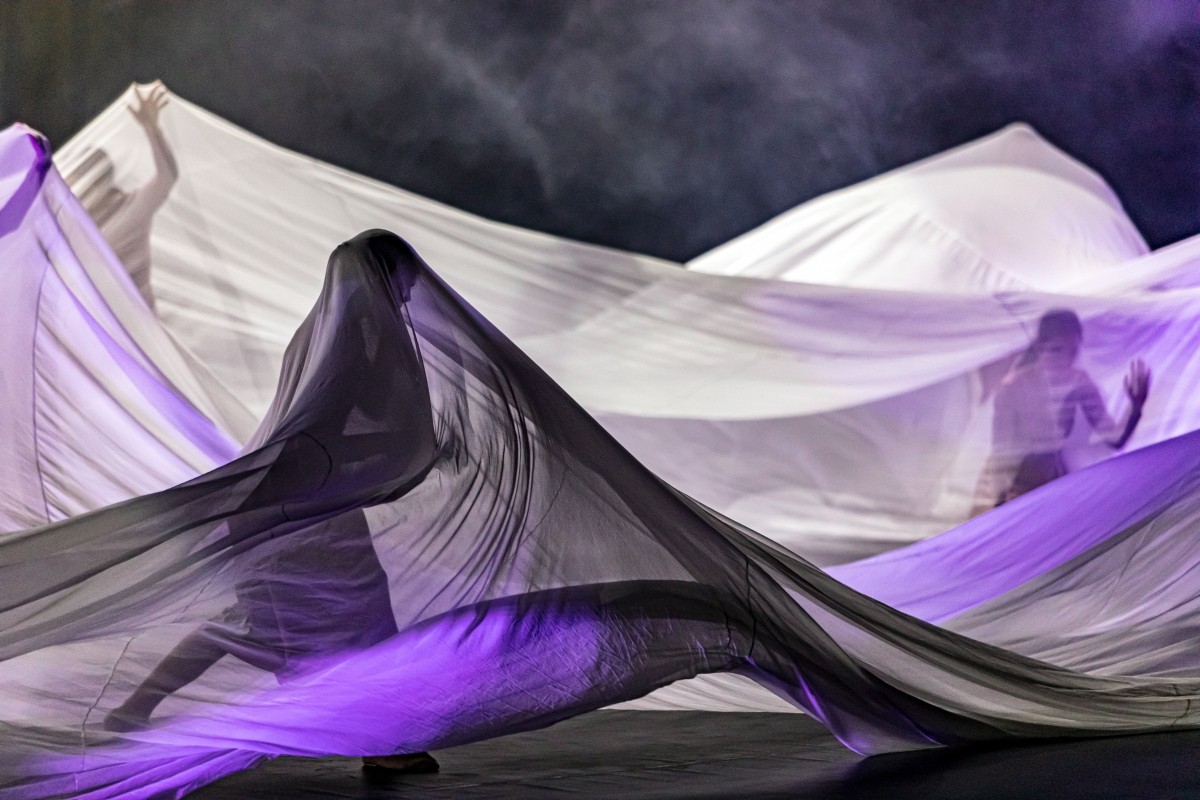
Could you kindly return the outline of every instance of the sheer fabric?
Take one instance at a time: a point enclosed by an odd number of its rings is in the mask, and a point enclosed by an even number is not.
[[[163,324],[205,367],[199,383],[209,392],[226,388],[259,417],[271,400],[284,346],[320,288],[325,250],[349,231],[380,225],[403,231],[470,301],[503,329],[659,477],[818,563],[842,563],[944,531],[969,517],[992,445],[992,402],[1011,356],[1026,347],[1041,311],[1066,304],[1085,316],[1084,363],[1114,415],[1124,411],[1119,382],[1132,355],[1143,355],[1155,369],[1155,389],[1131,448],[1196,429],[1196,301],[1186,289],[1200,239],[1142,257],[1145,248],[1110,189],[1094,174],[1021,126],[804,206],[692,263],[711,272],[787,268],[783,276],[923,291],[903,294],[684,272],[674,265],[499,225],[276,148],[176,97],[163,112],[163,131],[180,164],[180,177],[152,224],[153,286]],[[110,155],[117,185],[134,189],[155,175],[151,147],[126,110],[129,94],[104,113],[55,158],[71,175],[98,150]],[[683,682],[634,703],[638,708],[784,709],[788,706],[742,681]],[[1106,456],[1079,423],[1062,453],[1073,470]],[[998,545],[989,551],[990,568],[1005,570],[1023,555]],[[71,481],[68,469],[61,481],[79,501],[91,493],[87,480]],[[1008,291],[1027,286],[1070,290],[1071,296]],[[83,259],[97,273],[121,266]],[[240,442],[249,432],[218,423]]]
[[[702,673],[725,672],[751,678],[816,717],[850,747],[866,752],[1005,737],[1161,730],[1200,722],[1200,663],[1186,641],[1196,594],[1186,577],[1200,559],[1191,531],[1197,498],[1194,436],[1176,439],[1065,479],[927,544],[856,565],[842,577],[918,615],[910,616],[862,593],[666,484],[638,462],[517,346],[454,292],[397,236],[373,230],[334,250],[320,294],[286,350],[273,403],[240,455],[188,481],[0,540],[0,769],[6,797],[176,794],[269,755],[375,754],[440,747],[545,724]],[[31,190],[4,207],[13,242],[64,242],[62,192],[36,139],[19,133],[4,139],[6,164],[25,164]],[[199,630],[229,654],[169,693],[144,725],[106,725],[106,718]],[[906,581],[902,569],[919,562],[931,577]],[[170,385],[164,373],[146,368],[146,387]],[[1028,552],[1007,549],[1014,536],[1036,545]]]
[[[14,531],[70,516],[178,483],[230,459],[255,426],[255,418],[160,327],[108,246],[51,165],[44,142],[16,126],[0,134],[0,186],[4,187],[0,243],[6,287],[0,298],[5,354],[0,364],[3,424],[0,428],[0,472],[5,480],[0,496],[0,531]]]
[[[1124,411],[1121,380],[1130,359],[1141,354],[1155,370],[1155,390],[1131,448],[1196,428],[1192,402],[1195,300],[1176,291],[1146,298],[1140,289],[1192,273],[1200,239],[1150,255],[1112,192],[1096,174],[1020,126],[803,206],[681,268],[677,265],[498,224],[273,146],[176,96],[162,111],[162,131],[179,164],[179,179],[153,220],[151,281],[162,323],[228,392],[259,417],[271,401],[284,347],[319,291],[327,249],[353,231],[381,227],[401,232],[461,294],[508,335],[657,475],[820,564],[849,561],[945,531],[969,518],[991,443],[992,403],[1008,357],[1028,346],[1038,316],[1049,307],[1072,306],[1086,319],[1083,363],[1115,417]],[[129,112],[130,91],[55,156],[64,173],[74,177],[97,151],[106,153],[124,190],[143,185],[155,172],[152,148]],[[1069,467],[1078,468],[1106,455],[1079,427],[1063,450]],[[842,284],[819,286],[743,275],[764,274]]]

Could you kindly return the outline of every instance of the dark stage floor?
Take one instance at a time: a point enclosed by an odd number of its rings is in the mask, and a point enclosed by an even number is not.
[[[546,729],[437,752],[443,771],[435,775],[380,778],[377,771],[363,772],[358,759],[278,759],[255,770],[231,776],[190,796],[198,800],[357,798],[375,800],[442,798],[741,798],[911,798],[920,800],[1010,798],[1109,798],[1127,800],[1138,798],[1200,798],[1200,731],[1091,740],[1054,741],[974,749],[944,749],[863,759],[840,746],[819,724],[801,715],[736,713],[599,711]]]

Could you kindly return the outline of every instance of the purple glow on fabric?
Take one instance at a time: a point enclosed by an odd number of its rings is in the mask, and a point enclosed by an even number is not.
[[[490,735],[538,725],[598,706],[597,696],[619,696],[630,674],[605,657],[620,648],[636,663],[637,644],[623,629],[623,620],[606,617],[585,606],[559,602],[552,593],[547,604],[528,607],[519,602],[501,602],[446,614],[367,649],[312,661],[302,676],[238,697],[227,697],[200,716],[171,716],[109,748],[99,738],[84,756],[43,758],[32,771],[43,774],[104,771],[120,776],[125,797],[152,796],[173,771],[223,774],[249,765],[264,756],[369,755],[450,746]],[[513,714],[495,713],[507,705]],[[82,797],[108,797],[102,791]]]
[[[0,198],[4,198],[0,210],[0,236],[7,235],[19,227],[38,195],[44,177],[51,164],[48,151],[39,138],[23,125],[13,125],[0,132]]]
[[[153,408],[169,420],[171,429],[180,432],[187,442],[197,447],[214,464],[225,463],[236,456],[237,446],[178,392],[169,383],[157,370],[152,370],[145,358],[135,358],[136,346],[131,342],[119,343],[109,334],[108,329],[92,316],[79,299],[73,296],[72,301],[87,335],[102,344],[107,352],[119,366],[121,374],[128,378]]]
[[[1194,471],[1200,440],[1199,431],[1154,445],[1075,473],[976,518],[947,533],[879,556],[831,568],[827,571],[838,580],[897,609],[930,622],[943,622],[1064,564],[1119,531],[1143,519],[1149,508],[1159,508],[1196,490],[1200,478]],[[1163,481],[1163,476],[1178,476],[1176,481]]]
[[[47,567],[0,584],[14,626],[0,631],[8,665],[32,654],[89,677],[44,727],[51,692],[42,692],[13,737],[30,755],[21,773],[91,796],[150,796],[186,790],[267,755],[369,755],[437,748],[539,726],[706,672],[751,674],[812,711],[846,744],[861,753],[968,740],[991,722],[1009,735],[1112,731],[1111,722],[1148,730],[1189,719],[1195,697],[1173,684],[1138,684],[1126,707],[1110,707],[1113,683],[1028,660],[917,622],[839,585],[825,573],[666,486],[618,445],[533,362],[455,294],[397,236],[370,230],[333,251],[320,299],[288,348],[276,404],[243,456],[180,486],[41,529],[3,551]],[[950,618],[1045,574],[1196,488],[1194,435],[1102,466],[1019,500],[925,546],[842,568],[836,575],[924,619]],[[181,407],[147,355],[121,337],[83,291],[62,304],[73,330],[113,361],[124,379],[187,439],[214,435],[192,407]],[[399,319],[396,273],[411,269],[413,323]],[[143,714],[120,714],[146,686],[159,695]],[[398,521],[375,526],[368,514],[385,505]],[[216,652],[195,674],[177,662],[200,662]]]

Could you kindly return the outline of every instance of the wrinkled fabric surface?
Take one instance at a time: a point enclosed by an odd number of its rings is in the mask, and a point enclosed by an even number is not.
[[[989,453],[993,394],[1009,358],[1029,344],[1038,316],[1050,307],[1073,306],[1086,320],[1082,365],[1096,382],[1114,418],[1126,410],[1120,382],[1131,357],[1144,356],[1155,371],[1155,391],[1130,448],[1192,430],[1196,301],[1187,291],[1147,295],[1143,287],[1179,284],[1193,271],[1200,239],[1152,255],[1103,179],[1021,125],[804,205],[678,269],[679,265],[498,224],[273,146],[176,96],[160,114],[164,135],[179,163],[179,179],[152,220],[153,268],[149,279],[162,323],[224,389],[259,417],[270,403],[285,345],[317,295],[329,246],[360,230],[379,226],[402,233],[462,295],[507,334],[646,465],[677,487],[821,564],[847,562],[944,531],[968,519]],[[147,136],[128,112],[131,90],[57,153],[56,164],[82,189],[95,185],[86,166],[103,152],[122,191],[144,186],[155,174]],[[1072,469],[1110,454],[1090,442],[1083,424],[1064,453]],[[228,431],[244,442],[246,428]]]
[[[1099,175],[1050,145],[1027,125],[1014,124],[986,137],[850,187],[818,197],[689,262],[688,268],[706,273],[743,275],[833,285],[904,290],[934,290],[963,294],[1015,290],[1060,291],[1088,281],[1096,274],[1147,253],[1145,242],[1122,208],[1119,199]]]
[[[6,269],[34,273],[42,298],[24,322],[35,370],[76,370],[81,359],[37,351],[59,311],[74,309],[78,319],[56,330],[108,354],[110,366],[90,364],[60,408],[96,426],[126,419],[130,450],[216,465],[176,485],[108,487],[140,495],[39,527],[13,525],[0,541],[0,797],[143,796],[180,793],[269,755],[378,754],[440,747],[542,725],[703,673],[731,673],[765,686],[819,720],[852,749],[870,752],[1009,737],[1108,734],[1194,726],[1200,719],[1200,658],[1189,644],[1195,614],[1197,435],[1181,436],[1071,475],[937,538],[829,573],[674,488],[649,471],[523,352],[391,233],[369,232],[333,250],[319,295],[285,350],[272,403],[240,452],[226,433],[238,423],[236,404],[215,390],[188,401],[202,369],[148,318],[105,309],[102,273],[115,306],[142,302],[51,167],[42,142],[18,129],[2,137]],[[103,722],[185,636],[215,625],[240,649],[165,699],[146,725],[115,734]],[[51,388],[4,360],[9,410],[38,406]],[[125,475],[90,451],[87,428],[62,432],[63,459]],[[1160,321],[1188,300],[1172,296],[1095,308]],[[53,482],[26,472],[49,452],[26,441],[26,462],[12,467],[33,494]],[[817,302],[800,288],[780,295],[799,312]],[[210,448],[198,454],[184,446],[189,429]],[[36,414],[22,439],[39,439],[44,418]],[[45,291],[73,273],[81,277],[70,291]],[[847,309],[872,297],[845,293]]]
[[[236,397],[251,411],[217,423],[240,443],[271,400],[284,345],[319,289],[326,249],[351,231],[380,224],[405,232],[471,302],[503,328],[640,460],[674,485],[818,563],[846,562],[944,531],[963,521],[977,503],[990,452],[993,398],[1011,358],[1030,341],[1037,316],[1048,307],[1073,306],[1085,317],[1084,364],[1114,415],[1123,413],[1120,378],[1132,356],[1146,356],[1155,371],[1155,388],[1131,448],[1195,429],[1196,305],[1187,287],[1199,239],[1149,254],[1102,179],[1020,126],[798,208],[691,263],[694,275],[662,262],[500,225],[276,148],[175,97],[163,113],[164,133],[180,163],[181,177],[158,215],[142,221],[155,251],[151,282],[166,331],[201,368],[200,387]],[[126,112],[127,94],[81,133],[55,159],[81,187],[99,153],[113,164],[117,183],[130,191],[154,179],[147,137]],[[95,413],[61,413],[62,432],[43,432],[31,452],[56,447],[72,456],[42,482],[72,499],[74,513],[130,496],[83,477],[100,460],[87,437],[104,434],[109,418]],[[789,706],[750,684],[723,676],[679,683],[632,703],[637,708],[778,709]],[[1080,422],[1062,454],[1075,470],[1109,454]],[[158,488],[180,480],[138,454],[155,444],[122,437],[145,473],[138,479]],[[121,268],[95,253],[79,260],[102,284]],[[998,546],[984,555],[998,571],[1021,562],[1022,552]],[[895,589],[883,572],[861,587],[869,593]],[[713,276],[700,271],[782,276],[789,281]],[[20,508],[36,521],[40,505],[36,494]],[[791,282],[796,278],[853,285],[819,287]],[[144,313],[132,302],[117,312],[123,319]],[[176,379],[175,386],[192,399],[194,384]],[[132,401],[123,394],[113,414]]]

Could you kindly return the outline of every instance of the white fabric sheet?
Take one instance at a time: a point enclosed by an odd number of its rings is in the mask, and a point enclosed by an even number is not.
[[[180,178],[152,223],[152,286],[165,329],[255,416],[269,402],[283,345],[316,292],[328,244],[371,225],[399,230],[470,300],[542,365],[652,469],[683,490],[806,556],[834,564],[939,533],[966,519],[989,444],[990,390],[1004,359],[1027,345],[1038,316],[1049,307],[1074,307],[1086,320],[1084,363],[1117,413],[1121,412],[1120,377],[1130,357],[1145,356],[1156,372],[1153,397],[1133,447],[1197,428],[1191,400],[1200,298],[1185,290],[1144,292],[1184,285],[1195,245],[1178,245],[1170,258],[1150,254],[1107,187],[1095,175],[1020,127],[802,207],[682,268],[677,265],[500,225],[274,147],[175,97],[163,114],[163,126],[180,165]],[[98,147],[113,160],[118,182],[131,189],[149,178],[150,157],[143,135],[126,112],[123,97],[56,156],[68,176]],[[780,707],[756,691],[679,687],[654,706]],[[1104,456],[1080,427],[1071,455],[1078,467]],[[246,429],[226,420],[221,427],[236,440]],[[1056,296],[1031,292],[1030,287],[1063,289]],[[796,277],[848,287],[795,283]]]
[[[1043,140],[1030,126],[1014,124],[992,135],[853,186],[810,201],[689,262],[689,269],[708,273],[773,278],[819,284],[907,290],[970,293],[1028,289],[1054,292],[1088,281],[1098,269],[1115,266],[1147,253],[1147,246],[1104,179]]]
[[[274,147],[176,97],[163,113],[163,128],[180,165],[180,179],[152,223],[154,258],[151,283],[164,324],[248,409],[261,414],[271,393],[282,346],[315,293],[320,269],[297,273],[296,265],[320,265],[329,242],[374,225],[400,231],[474,304],[511,336],[655,471],[715,507],[821,561],[841,561],[930,535],[965,519],[988,448],[990,407],[978,368],[1025,347],[1037,316],[1049,306],[1071,305],[1090,317],[1084,360],[1116,414],[1121,411],[1120,378],[1130,357],[1144,354],[1157,371],[1155,399],[1134,445],[1189,429],[1183,393],[1170,388],[1189,359],[1173,335],[1160,335],[1160,319],[1191,318],[1191,299],[1174,297],[1170,310],[1133,304],[1110,313],[1108,303],[996,290],[1077,283],[1089,268],[1114,281],[1124,260],[1142,255],[1146,247],[1103,181],[1022,126],[815,201],[695,261],[687,272],[672,264],[500,225]],[[126,110],[126,94],[55,157],[68,177],[101,148],[116,166],[116,181],[129,191],[149,179],[153,164],[145,136]],[[820,270],[826,283],[854,283],[867,271],[924,294],[870,291],[698,274],[701,265],[780,264],[788,253],[795,275]],[[825,256],[802,245],[831,227],[840,232]],[[768,453],[749,474],[738,466],[741,453]],[[1077,464],[1102,454],[1076,441]],[[896,221],[889,226],[859,212],[864,206]],[[964,274],[961,241],[977,259]],[[842,265],[842,273],[827,268],[827,256]],[[899,254],[883,268],[879,254]]]
[[[292,341],[273,407],[242,457],[185,484],[0,540],[4,659],[0,663],[0,792],[11,797],[131,797],[181,793],[268,755],[372,754],[445,746],[549,722],[697,673],[736,670],[780,691],[861,752],[1020,736],[1101,735],[1200,725],[1200,660],[1193,645],[1200,543],[1193,531],[1200,506],[1199,432],[1178,437],[1066,477],[930,541],[826,573],[671,489],[626,454],[524,354],[464,303],[395,238],[375,231],[335,251],[319,301]],[[173,431],[188,442],[224,441],[182,395],[214,383],[145,319],[154,356],[176,364],[160,370],[119,322],[121,305],[140,301],[31,136],[9,132],[0,141],[0,163],[23,175],[0,209],[13,268],[38,274],[45,302],[34,303],[34,331],[9,358],[54,371],[104,345],[113,363],[96,363],[95,388],[70,385],[95,435],[120,426],[128,403],[144,432],[130,451],[161,450]],[[1188,359],[1195,350],[1190,289],[1077,300],[1093,349],[1104,353],[1106,334],[1169,365],[1175,391],[1196,385]],[[31,417],[33,467],[46,447],[70,442],[82,429],[48,427],[34,412],[36,375],[5,372],[9,416]],[[44,291],[63,273],[122,287],[112,310],[42,329],[39,320],[93,301],[81,279],[71,292]],[[838,289],[839,307],[880,312],[905,295]],[[794,286],[778,295],[799,318],[832,295]],[[919,302],[949,332],[962,300],[929,296]],[[75,349],[40,351],[34,337],[54,330]],[[214,640],[232,648],[205,662],[195,649]],[[1169,388],[1157,412],[1160,428],[1176,394]],[[873,430],[861,418],[851,431],[862,440]],[[1029,295],[1017,300],[1031,305],[1061,298]],[[913,413],[912,394],[892,400]]]

